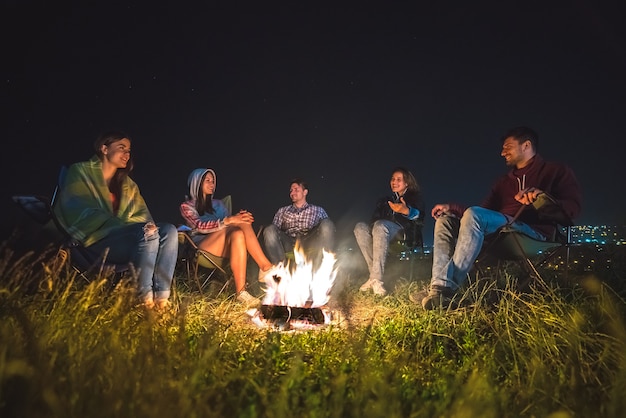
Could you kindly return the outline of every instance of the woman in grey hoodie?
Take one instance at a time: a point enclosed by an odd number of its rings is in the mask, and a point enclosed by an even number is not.
[[[180,205],[180,211],[187,225],[192,231],[192,238],[199,248],[215,256],[229,259],[232,272],[234,277],[238,300],[246,304],[252,304],[259,301],[246,291],[246,277],[247,257],[249,253],[260,268],[260,276],[266,276],[271,270],[275,268],[263,252],[252,226],[254,219],[252,213],[243,210],[233,216],[224,201],[213,198],[216,185],[216,175],[213,169],[206,168],[197,168],[191,172],[188,178],[189,198]]]

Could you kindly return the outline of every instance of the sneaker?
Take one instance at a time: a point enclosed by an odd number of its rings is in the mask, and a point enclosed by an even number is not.
[[[422,305],[424,309],[429,310],[433,310],[437,308],[446,309],[450,307],[452,303],[455,292],[451,288],[434,285],[431,286],[427,296],[422,300]]]
[[[372,289],[373,293],[379,296],[385,296],[387,292],[385,288],[383,286],[383,282],[378,280],[374,280],[372,284]]]
[[[361,292],[365,292],[371,289],[373,289],[372,288],[374,281],[374,280],[370,278],[362,285],[361,286],[359,289]]]
[[[275,280],[280,277],[284,273],[284,269],[282,263],[278,263],[280,264],[274,265],[267,270],[263,271],[259,269],[259,274],[258,278],[259,282],[264,283],[269,279],[273,278]]]
[[[242,290],[237,296],[237,301],[241,302],[243,304],[249,306],[255,305],[259,303],[259,299],[256,298],[250,294],[250,293],[245,290]]]

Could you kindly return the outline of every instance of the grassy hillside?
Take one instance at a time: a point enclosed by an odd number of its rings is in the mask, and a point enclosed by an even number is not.
[[[520,295],[504,285],[499,289],[475,285],[466,291],[474,302],[456,311],[425,311],[409,301],[408,294],[424,283],[397,278],[392,294],[384,298],[359,293],[356,279],[347,275],[333,302],[336,310],[333,323],[320,329],[303,332],[285,332],[255,327],[242,306],[228,295],[210,296],[200,294],[179,274],[172,310],[160,312],[133,305],[132,285],[125,281],[112,290],[105,276],[88,283],[65,266],[56,272],[45,253],[14,254],[5,244],[0,257],[0,417],[158,417],[292,417],[520,417],[622,416],[626,406],[626,304],[613,284],[623,281],[623,272],[611,274],[613,283],[592,273],[578,274],[575,286],[566,289],[550,283]],[[486,293],[497,294],[498,303],[487,303]]]

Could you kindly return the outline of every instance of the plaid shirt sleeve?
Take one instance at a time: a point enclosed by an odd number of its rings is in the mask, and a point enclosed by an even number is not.
[[[224,228],[223,222],[217,219],[213,219],[205,221],[201,219],[193,203],[193,202],[188,201],[182,203],[180,207],[180,212],[186,223],[194,232],[205,234],[212,233]]]
[[[314,209],[314,216],[310,225],[309,229],[310,229],[317,225],[322,220],[328,218],[328,216],[326,212],[322,207],[316,206],[312,206]]]
[[[280,229],[282,228],[282,224],[283,222],[282,218],[286,208],[284,207],[282,208],[280,208],[275,214],[272,223],[277,227]]]

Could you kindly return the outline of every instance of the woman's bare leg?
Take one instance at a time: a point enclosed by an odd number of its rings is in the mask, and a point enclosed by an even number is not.
[[[227,235],[227,244],[230,249],[230,265],[234,277],[236,290],[237,294],[244,290],[245,290],[246,282],[247,255],[245,234],[240,228],[233,228]]]
[[[223,257],[228,257],[228,249],[226,246],[226,237],[227,229],[222,229],[222,230],[207,234],[205,238],[198,244],[198,248],[202,250],[210,253],[216,256]]]
[[[239,292],[245,288],[246,280],[247,254],[249,253],[262,271],[267,271],[272,265],[263,252],[252,226],[249,224],[238,224],[209,234],[202,240],[198,246],[201,249],[217,256],[229,258],[231,267],[235,281],[237,292]],[[237,238],[242,240],[240,244],[234,245],[234,241],[232,235],[237,231]]]
[[[272,264],[266,256],[263,251],[261,247],[255,232],[251,224],[239,224],[240,229],[242,230],[245,237],[245,244],[248,252],[253,259],[262,271],[268,270],[272,265]]]

